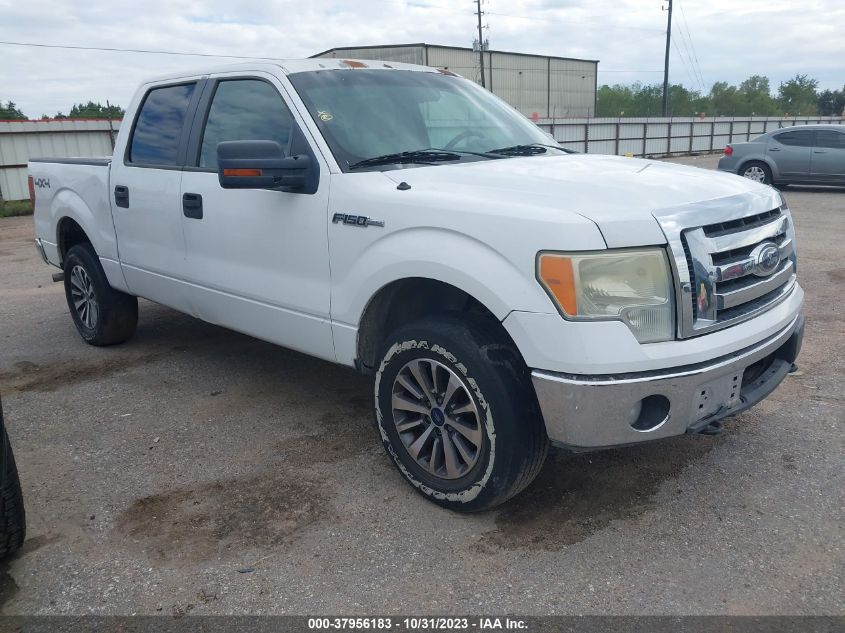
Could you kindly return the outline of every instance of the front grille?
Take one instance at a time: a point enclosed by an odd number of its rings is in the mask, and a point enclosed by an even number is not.
[[[703,226],[681,229],[680,238],[690,282],[690,292],[685,300],[691,301],[691,305],[683,306],[682,313],[688,315],[688,323],[681,323],[683,335],[692,335],[729,324],[765,310],[785,295],[795,282],[795,263],[793,234],[789,216],[778,208],[763,213]],[[778,252],[777,265],[772,267],[773,260],[766,260],[772,270],[764,270],[757,258],[767,243],[773,244]]]
[[[701,227],[707,237],[715,237],[762,225],[781,215],[780,209],[774,209],[769,211],[759,214],[724,222],[716,223]]]

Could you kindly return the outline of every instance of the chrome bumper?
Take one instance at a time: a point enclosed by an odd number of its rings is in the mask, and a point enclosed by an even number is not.
[[[770,394],[784,378],[800,351],[804,327],[804,315],[799,315],[784,329],[760,343],[731,355],[704,363],[654,372],[592,376],[533,371],[532,378],[549,437],[553,444],[569,448],[587,450],[623,445],[699,431],[722,418],[736,414],[756,404]]]

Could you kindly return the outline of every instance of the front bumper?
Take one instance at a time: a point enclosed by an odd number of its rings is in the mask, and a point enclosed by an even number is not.
[[[788,326],[753,346],[708,362],[660,371],[594,376],[533,371],[532,378],[549,437],[553,444],[574,449],[588,450],[635,443],[698,431],[721,419],[744,411],[768,396],[782,381],[800,352],[804,328],[804,316],[799,314]]]

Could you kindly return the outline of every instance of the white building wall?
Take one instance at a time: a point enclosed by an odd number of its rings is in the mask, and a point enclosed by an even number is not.
[[[597,61],[569,59],[506,52],[488,51],[484,56],[485,84],[495,94],[529,117],[578,117],[593,116],[595,108]],[[350,48],[336,49],[320,55],[327,57],[406,62],[447,69],[481,84],[479,56],[477,52],[464,48],[417,44],[418,45]]]
[[[29,198],[27,182],[27,163],[31,158],[48,157],[64,158],[73,157],[99,157],[112,155],[112,130],[116,133],[121,121],[91,120],[62,120],[58,121],[0,121],[0,198],[7,200],[20,200]]]

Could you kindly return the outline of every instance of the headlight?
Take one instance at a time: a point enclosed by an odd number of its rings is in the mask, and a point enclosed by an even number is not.
[[[550,252],[540,253],[536,267],[538,279],[567,319],[578,320],[620,320],[626,323],[641,344],[674,339],[674,315],[672,278],[665,251],[657,248],[638,250],[625,250],[567,254]]]

